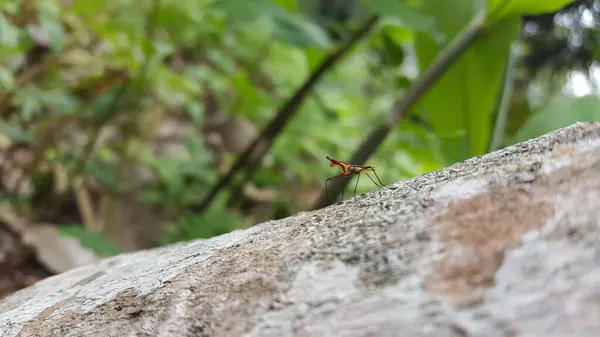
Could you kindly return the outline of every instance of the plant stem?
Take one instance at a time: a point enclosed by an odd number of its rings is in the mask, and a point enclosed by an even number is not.
[[[508,57],[504,77],[504,82],[497,110],[496,121],[494,125],[493,135],[488,148],[488,152],[498,150],[502,145],[504,139],[507,121],[508,121],[508,117],[511,99],[514,88],[514,77],[516,65],[516,48],[514,44],[512,44]]]

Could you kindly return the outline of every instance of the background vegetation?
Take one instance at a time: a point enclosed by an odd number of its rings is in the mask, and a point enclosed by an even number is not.
[[[0,153],[2,201],[14,208],[19,217],[30,223],[54,223],[59,232],[79,238],[84,245],[106,255],[184,240],[208,237],[327,204],[323,194],[324,180],[336,174],[324,156],[373,165],[385,184],[395,183],[579,121],[599,120],[600,112],[596,90],[599,2],[556,0],[366,0],[135,0],[81,1],[63,0],[0,0]],[[368,179],[362,178],[357,193],[363,193],[376,188]],[[330,187],[336,195],[347,180]]]

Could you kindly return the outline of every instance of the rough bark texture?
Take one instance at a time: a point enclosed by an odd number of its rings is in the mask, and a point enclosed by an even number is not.
[[[48,278],[0,302],[0,330],[3,336],[443,336],[600,336],[600,124],[578,124],[540,138],[353,198],[319,211],[307,212],[207,240],[123,255]]]

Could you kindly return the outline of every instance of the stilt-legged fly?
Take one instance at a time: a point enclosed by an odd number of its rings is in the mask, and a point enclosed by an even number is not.
[[[341,173],[333,177],[328,178],[325,182],[326,192],[326,196],[328,199],[327,182],[330,180],[340,177],[347,177],[358,176],[356,182],[354,189],[354,195],[355,195],[360,176],[364,172],[374,184],[379,187],[385,187],[377,175],[373,166],[360,165],[356,165],[334,159],[328,156],[326,157],[330,163],[330,167],[336,166],[340,169]],[[376,176],[377,182],[367,173],[371,172]],[[342,192],[342,201],[343,199],[343,190]]]

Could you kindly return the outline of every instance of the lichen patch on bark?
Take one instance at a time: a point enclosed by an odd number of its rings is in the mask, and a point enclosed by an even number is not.
[[[481,301],[484,290],[493,285],[496,272],[501,265],[504,258],[505,251],[518,246],[523,236],[529,231],[539,227],[553,214],[553,206],[544,202],[534,202],[526,189],[517,187],[496,187],[488,192],[450,204],[447,211],[435,219],[435,226],[441,240],[446,247],[441,259],[436,261],[434,272],[425,279],[424,287],[429,291],[436,292],[453,299],[454,303],[461,306],[469,306]]]

